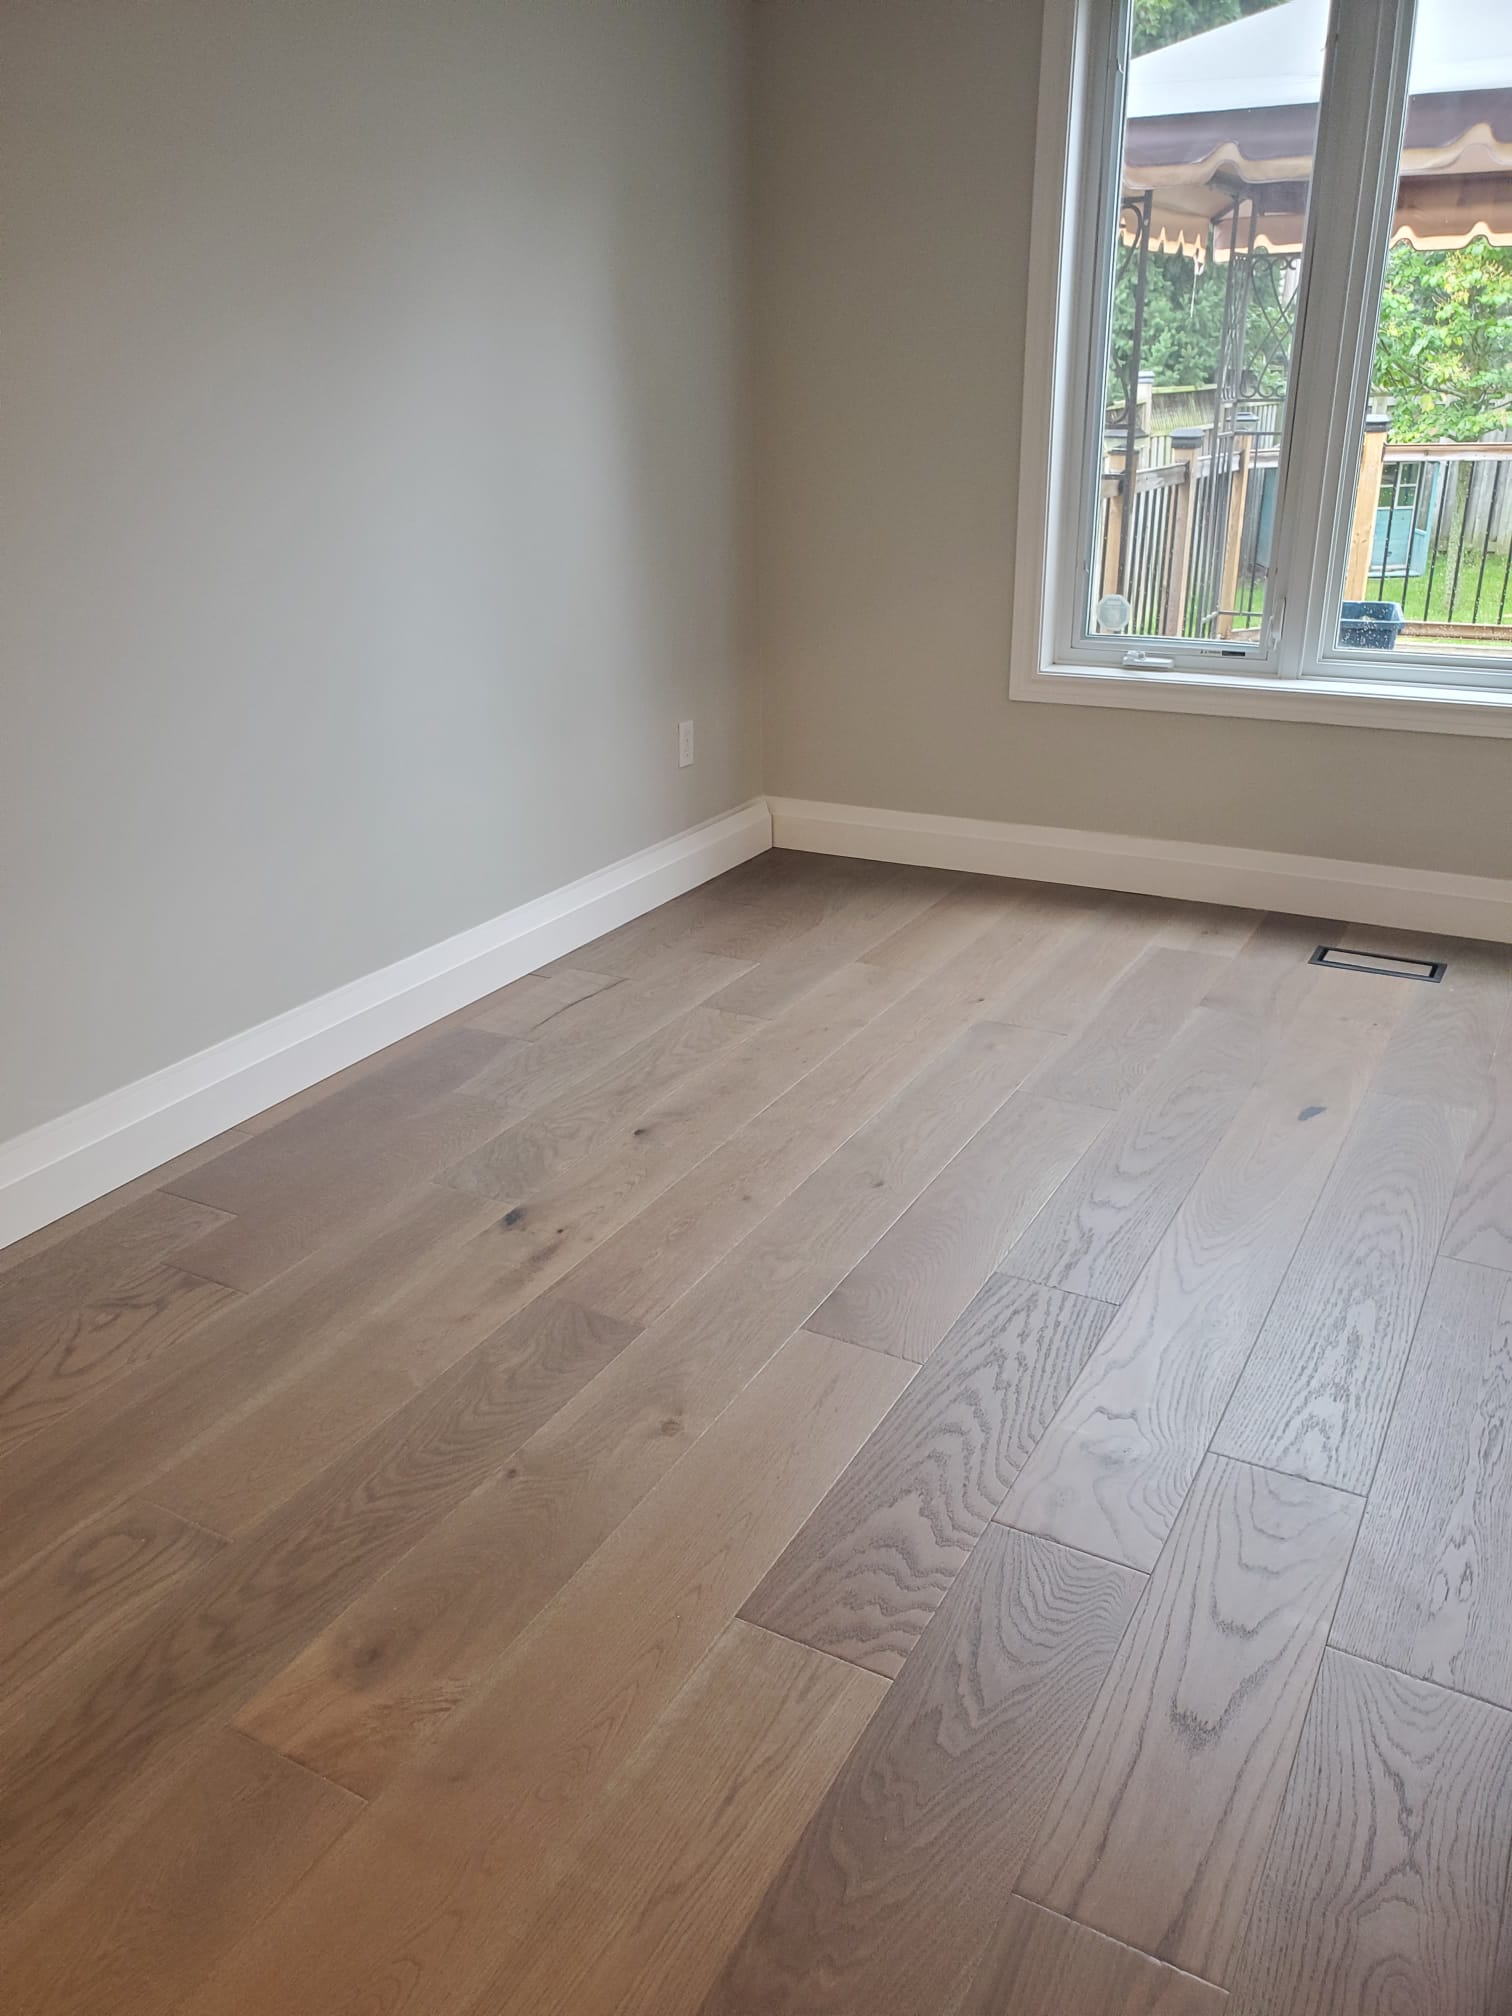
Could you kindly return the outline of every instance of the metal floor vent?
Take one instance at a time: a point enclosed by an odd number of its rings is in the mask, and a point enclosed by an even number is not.
[[[1350,971],[1416,980],[1434,984],[1441,981],[1446,970],[1446,962],[1405,957],[1319,945],[1310,957],[1311,964]]]

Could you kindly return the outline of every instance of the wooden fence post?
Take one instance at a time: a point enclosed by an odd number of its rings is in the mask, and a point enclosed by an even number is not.
[[[1105,447],[1103,474],[1117,476],[1119,480],[1109,499],[1102,560],[1100,594],[1105,596],[1120,591],[1119,578],[1124,511],[1130,506],[1125,493],[1130,486],[1125,477],[1126,454],[1121,438],[1115,447],[1110,440]]]
[[[1194,500],[1197,464],[1205,437],[1205,429],[1196,427],[1174,430],[1170,436],[1172,450],[1183,469],[1182,480],[1176,488],[1163,623],[1165,634],[1178,638],[1186,634],[1186,609],[1190,572]]]
[[[1227,640],[1232,634],[1237,596],[1246,503],[1257,418],[1250,413],[1235,417],[1237,464],[1231,472],[1217,627],[1218,638]]]
[[[1385,445],[1390,424],[1387,418],[1367,418],[1364,429],[1360,468],[1343,598],[1351,601],[1365,599],[1376,520],[1379,507]]]

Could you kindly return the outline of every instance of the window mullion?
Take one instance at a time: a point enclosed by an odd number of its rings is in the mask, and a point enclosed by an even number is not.
[[[1334,0],[1319,122],[1287,420],[1278,476],[1280,533],[1271,593],[1286,615],[1277,653],[1282,677],[1297,678],[1314,667],[1326,637],[1337,628],[1338,590],[1353,515],[1360,433],[1369,392],[1377,312],[1394,209],[1415,0]]]

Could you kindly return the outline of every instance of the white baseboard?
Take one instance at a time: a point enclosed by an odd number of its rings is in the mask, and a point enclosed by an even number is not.
[[[774,844],[780,847],[1201,901],[1502,942],[1512,941],[1512,880],[1217,846],[771,797]]]
[[[0,1144],[0,1248],[213,1137],[227,1128],[771,847],[771,818],[760,798],[315,999]]]

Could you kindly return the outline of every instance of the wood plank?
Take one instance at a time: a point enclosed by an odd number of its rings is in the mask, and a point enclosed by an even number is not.
[[[1216,979],[1203,997],[1203,1005],[1227,1013],[1243,1015],[1277,1027],[1304,1008],[1317,1013],[1318,971],[1307,964],[1318,945],[1337,943],[1342,926],[1337,920],[1322,920],[1272,912],[1262,918],[1253,934],[1218,971]],[[1349,988],[1349,975],[1334,975]]]
[[[186,1581],[174,1601],[69,1670],[66,1686],[35,1692],[0,1735],[0,1768],[7,1785],[5,1824],[0,1840],[0,1880],[16,1898],[31,1894],[74,1848],[85,1823],[106,1825],[113,1800],[141,1798],[144,1785],[160,1782],[189,1739],[242,1702],[426,1530],[501,1467],[544,1417],[625,1341],[625,1327],[543,1299],[523,1313],[507,1336],[422,1394],[376,1436]]]
[[[514,1933],[498,1902],[580,1824],[597,1790],[631,1753],[731,1622],[744,1595],[895,1397],[906,1369],[881,1355],[805,1338],[777,1358],[703,1442],[597,1552],[564,1595],[516,1643],[482,1691],[433,1749],[412,1764],[280,1911],[242,1945],[185,2013],[360,2007],[401,1969],[420,2007],[462,2007],[485,1987]]]
[[[1283,1794],[1359,1518],[1358,1501],[1327,1487],[1211,1457],[1198,1476],[1099,1694],[1020,1879],[1021,1894],[1191,1973],[1225,1986],[1234,1981],[1237,1942]]]
[[[884,1683],[739,1622],[729,1628],[665,1715],[601,1795],[590,1823],[526,1882],[530,1892],[550,1891],[545,1907],[473,2006],[478,2015],[511,2006],[536,2016],[693,2016],[727,1954],[819,1799],[885,1694]]]
[[[1476,1108],[1488,1097],[1493,1059],[1512,1004],[1512,948],[1472,943],[1443,946],[1430,944],[1423,957],[1447,952],[1447,971],[1438,986],[1400,981],[1394,983],[1407,998],[1394,1039],[1382,1061],[1377,1090],[1403,1098],[1441,1101],[1447,1105]]]
[[[517,1636],[702,1436],[945,1160],[982,1107],[1000,1102],[1043,1044],[1036,1032],[974,1029],[887,1108],[521,1448],[509,1474],[496,1480],[308,1648],[295,1667],[258,1702],[246,1726],[354,1789],[373,1794],[469,1695]],[[899,1391],[910,1368],[889,1358]]]
[[[765,954],[749,972],[734,980],[714,998],[717,1006],[736,1013],[777,1016],[819,981],[845,963],[861,959],[899,930],[932,914],[954,878],[930,876],[921,883],[916,870],[900,879],[896,870],[879,878],[869,875],[846,891],[842,901],[828,903],[823,918],[776,950]]]
[[[1082,911],[1068,918],[1068,928],[1042,961],[1026,966],[1000,998],[997,1011],[1004,1019],[1056,1033],[1069,1033],[1082,1027],[1097,1010],[1108,992],[1150,948],[1157,930],[1167,919],[1169,906],[1148,900],[1078,890]]]
[[[747,1619],[890,1678],[898,1673],[1008,1490],[1015,1475],[1113,1313],[1105,1306],[998,1275],[991,1278],[743,1608]]]
[[[819,1808],[704,2005],[705,2016],[854,2016],[910,2016],[943,2005],[967,1980],[1000,1916],[1006,1895],[1142,1586],[1136,1574],[1031,1538],[994,1529],[985,1535]]]
[[[1369,1080],[1385,1031],[1302,1017],[1286,1032],[1276,1055],[1214,1152],[1013,1488],[1001,1512],[1004,1521],[1142,1568],[1151,1568],[1193,1479]]]
[[[1020,1093],[1011,1098],[972,1138],[812,1316],[810,1328],[919,1362],[926,1360],[1015,1239],[1023,1231],[1107,1122],[1102,1111]]]
[[[272,1389],[258,1406],[199,1443],[155,1488],[164,1499],[220,1531],[241,1531],[335,1460],[432,1379],[554,1283],[682,1170],[698,1165],[729,1128],[798,1079],[866,1022],[896,990],[891,978],[851,966],[817,988],[775,1028],[760,1023],[751,1042],[717,1056],[638,1117],[622,1120],[599,1154],[569,1166],[558,1182],[520,1196],[511,1209],[456,1249],[448,1264],[431,1269],[345,1340]]]
[[[1173,1027],[1179,1024],[1217,977],[1218,955],[1160,947],[1147,951],[1115,986],[1080,1035],[1055,1060],[1036,1083],[1035,1090],[1070,1103],[1116,1110],[1133,1092],[1166,1048]]]
[[[1158,945],[1209,952],[1232,956],[1244,948],[1254,936],[1262,920],[1262,912],[1241,907],[1176,900],[1169,905],[1170,917],[1156,929],[1154,942]]]
[[[500,1116],[498,1129],[525,1118],[589,1076],[606,1072],[620,1056],[722,989],[747,969],[747,963],[693,951],[667,953],[647,962],[638,975],[567,1007],[531,1038],[495,1039],[497,1050],[464,1085],[465,1099],[491,1102]]]
[[[1334,2016],[1341,2011],[1432,2011],[1434,2016],[1489,2016],[1506,2005],[1491,1999],[1499,1914],[1512,1834],[1512,1715],[1334,1652],[1326,1655],[1254,1910],[1231,2004],[1232,2016]]]
[[[1512,1708],[1512,1457],[1505,1426],[1512,1417],[1512,1280],[1483,1267],[1441,1260],[1434,1275],[1390,1425],[1332,1634],[1334,1643],[1347,1651]]]
[[[671,1021],[598,1072],[585,1073],[570,1090],[536,1110],[530,1117],[492,1136],[444,1173],[448,1185],[507,1201],[549,1181],[573,1161],[615,1145],[621,1132],[682,1080],[768,1025],[749,1016],[734,1015],[702,1004]]]
[[[857,1131],[993,1006],[997,996],[1032,964],[1046,943],[1045,926],[1014,918],[990,929],[938,973],[901,997],[805,1082],[730,1139],[565,1281],[564,1290],[588,1304],[648,1324],[688,1290]]]
[[[101,1219],[89,1217],[70,1234],[36,1247],[26,1240],[7,1251],[0,1277],[0,1307],[4,1316],[0,1365],[9,1364],[16,1355],[48,1346],[66,1329],[81,1308],[110,1292],[128,1276],[168,1260],[227,1221],[224,1211],[151,1188]]]
[[[3,1278],[24,1263],[30,1267],[46,1253],[113,1219],[128,1206],[161,1191],[171,1196],[172,1181],[248,1137],[244,1128],[232,1128],[175,1158],[60,1217],[0,1249],[0,1294],[10,1294],[11,1284]],[[221,1220],[205,1211],[200,1229],[209,1229]],[[134,1261],[129,1258],[118,1271],[127,1271]],[[134,1258],[163,1257],[162,1253]]]
[[[53,2016],[157,2016],[198,1985],[213,1963],[300,1881],[361,1810],[361,1802],[232,1732],[218,1734],[198,1767],[139,1818],[124,1840],[102,1855],[84,1858],[69,1869],[62,1882],[0,1931],[0,1972],[11,2009]]]
[[[930,972],[976,940],[984,931],[1018,908],[1022,884],[970,877],[947,889],[932,905],[873,944],[863,955],[866,962],[897,971]]]
[[[247,1292],[268,1283],[323,1245],[351,1235],[504,1125],[488,1099],[448,1097],[509,1045],[507,1040],[461,1026],[443,1032],[381,1077],[364,1078],[202,1166],[180,1181],[183,1193],[236,1214],[232,1222],[200,1239],[185,1260],[197,1273]]]
[[[1220,1423],[1214,1446],[1224,1453],[1362,1494],[1369,1488],[1424,1296],[1472,1121],[1463,1109],[1378,1095],[1365,1099]]]
[[[888,1011],[728,1136],[593,1251],[584,1255],[563,1281],[563,1292],[634,1322],[648,1325],[691,1289],[916,1078],[957,1037],[963,1024],[959,1004],[951,1002],[928,1037],[914,1047],[900,1033],[903,1019]]]
[[[1018,1897],[1010,1899],[1001,1926],[968,1994],[950,2016],[1220,2016],[1230,2004],[1224,1991]]]
[[[1167,1052],[1002,1260],[1004,1271],[1101,1300],[1122,1302],[1235,1114],[1264,1062],[1271,1036],[1261,1023],[1219,1011],[1199,1007],[1172,1038]]]
[[[1454,1198],[1441,1249],[1447,1257],[1512,1272],[1512,1027],[1509,1023],[1499,1044],[1485,1100],[1476,1110],[1476,1125]]]
[[[33,1327],[29,1344],[8,1351],[0,1365],[0,1456],[40,1429],[58,1421],[162,1355],[167,1355],[209,1317],[238,1299],[235,1291],[160,1261],[122,1281],[69,1314]]]
[[[122,1629],[147,1611],[221,1550],[223,1541],[157,1506],[139,1502],[114,1509],[64,1537],[0,1584],[0,1699],[13,1706],[25,1688],[61,1660],[78,1656],[110,1629]]]
[[[144,1488],[203,1434],[221,1431],[295,1365],[311,1363],[400,1293],[421,1294],[430,1271],[446,1266],[451,1242],[479,1229],[496,1206],[430,1187],[377,1220],[367,1235],[317,1253],[271,1288],[232,1304],[193,1332],[177,1351],[142,1368],[124,1399],[107,1391],[52,1428],[42,1429],[11,1454],[5,1465],[5,1518],[0,1521],[0,1574],[8,1573],[74,1525]]]
[[[493,1034],[515,1037],[533,1035],[567,1008],[619,983],[618,977],[570,966],[547,973],[532,971],[477,1003],[465,1013],[468,1022]]]

